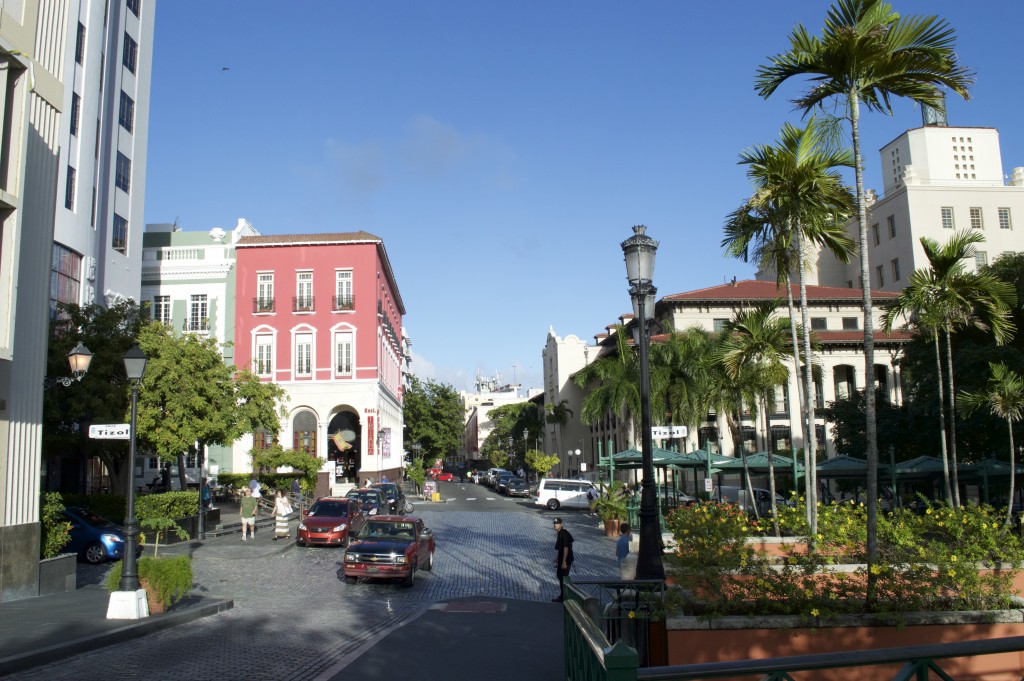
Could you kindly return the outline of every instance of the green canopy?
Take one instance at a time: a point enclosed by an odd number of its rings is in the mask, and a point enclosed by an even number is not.
[[[927,478],[942,474],[943,468],[943,462],[940,458],[929,456],[920,456],[909,460],[895,463],[897,476],[902,479],[905,478]],[[879,469],[884,467],[880,464]],[[889,466],[884,466],[886,470]]]
[[[751,471],[766,472],[769,468],[769,456],[776,469],[776,473],[786,473],[792,471],[793,467],[792,457],[778,454],[770,454],[765,451],[746,455],[747,466]],[[714,462],[715,467],[724,470],[743,470],[743,458],[724,457]],[[798,460],[796,464],[797,473],[803,471],[803,464]]]
[[[652,452],[652,462],[654,466],[684,465],[688,460],[687,455],[655,447]],[[613,454],[612,458],[616,469],[629,469],[642,467],[642,453],[634,448]],[[608,466],[607,458],[602,458],[601,466]]]
[[[866,478],[867,472],[867,461],[859,458],[841,454],[816,464],[816,469],[818,478]],[[884,469],[888,469],[887,465]]]

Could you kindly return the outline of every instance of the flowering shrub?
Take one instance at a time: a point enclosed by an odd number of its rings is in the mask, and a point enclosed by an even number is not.
[[[678,582],[692,599],[676,606],[705,614],[799,614],[811,621],[834,614],[863,612],[866,594],[866,506],[857,502],[818,506],[818,534],[808,538],[806,554],[790,547],[782,561],[758,552],[746,543],[747,537],[762,535],[772,526],[769,518],[756,522],[733,504],[712,504],[676,509],[666,520],[677,542],[676,554],[667,562]],[[902,509],[878,512],[878,562],[871,568],[877,578],[878,601],[874,610],[894,613],[925,610],[970,610],[1008,607],[1013,575],[1024,563],[1024,547],[991,507],[971,505],[958,509],[935,505],[921,515]],[[779,508],[779,525],[795,534],[807,528],[802,504],[793,509]],[[1002,562],[999,575],[987,570],[996,561]]]

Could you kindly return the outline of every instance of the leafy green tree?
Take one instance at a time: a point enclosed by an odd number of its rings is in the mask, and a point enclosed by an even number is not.
[[[540,450],[534,449],[529,449],[525,455],[525,461],[527,466],[531,469],[537,472],[539,477],[544,477],[561,461],[557,455],[549,455]]]
[[[906,97],[920,104],[939,109],[944,109],[943,87],[967,99],[974,74],[959,63],[955,48],[955,31],[935,16],[903,18],[884,0],[836,0],[827,13],[822,37],[813,36],[799,23],[790,34],[788,50],[772,57],[758,69],[754,87],[762,97],[768,98],[786,81],[793,77],[808,76],[813,84],[807,92],[792,101],[805,113],[831,102],[838,102],[849,120],[854,154],[863,306],[864,344],[866,374],[872,377],[874,369],[874,349],[867,211],[865,196],[860,128],[860,107],[892,114],[891,98]],[[869,499],[877,498],[878,456],[874,391],[866,390],[866,419],[868,475],[867,494]],[[878,560],[876,504],[868,505],[867,526],[868,602],[875,603],[877,576],[873,570]]]
[[[407,478],[414,484],[416,492],[419,493],[422,489],[427,476],[424,457],[418,455],[411,458],[409,467],[406,470]]]
[[[1009,487],[1006,522],[1008,526],[1012,523],[1015,476],[1015,452],[1013,424],[1024,419],[1024,378],[1010,370],[1004,364],[990,364],[991,376],[986,390],[975,393],[961,392],[957,399],[963,409],[968,412],[987,407],[992,415],[1006,420],[1009,440]]]
[[[1018,301],[1024,301],[1024,252],[1006,252],[1001,255],[990,264],[982,268],[983,272],[988,273],[1012,286]],[[1012,321],[1016,329],[1024,329],[1024,305],[1018,305],[1012,311]],[[1018,350],[1024,353],[1024,334],[1017,334],[1011,342],[1012,346]]]
[[[125,301],[106,308],[98,305],[83,306],[58,304],[57,314],[52,322],[47,364],[47,376],[67,376],[69,371],[67,354],[80,341],[94,353],[89,370],[81,380],[66,388],[62,386],[44,391],[43,426],[43,450],[47,457],[59,452],[78,451],[85,458],[98,457],[110,475],[111,488],[121,494],[127,494],[127,485],[131,484],[131,469],[127,466],[128,442],[120,440],[94,440],[87,437],[89,425],[125,422],[130,402],[130,390],[125,378],[123,356],[132,346],[146,320],[146,311],[133,301]]]
[[[840,225],[853,211],[853,197],[836,168],[854,166],[853,155],[847,150],[832,151],[823,131],[812,117],[803,129],[786,123],[776,145],[759,145],[742,152],[740,162],[748,167],[747,174],[755,186],[755,193],[726,226],[726,238],[723,243],[731,254],[746,256],[751,242],[756,244],[760,262],[775,270],[778,283],[786,287],[790,321],[791,346],[795,372],[802,373],[801,418],[805,443],[806,487],[811,531],[816,534],[816,438],[810,425],[815,423],[815,401],[810,337],[804,333],[802,350],[806,361],[801,365],[797,324],[790,284],[790,272],[796,268],[800,295],[802,323],[804,330],[810,327],[806,287],[807,253],[811,244],[827,249],[842,263],[850,262],[856,246]]]
[[[417,443],[421,446],[420,453],[428,465],[437,459],[445,460],[459,448],[464,439],[464,414],[457,391],[449,384],[440,383],[430,379],[424,381],[413,375],[408,375],[408,385],[403,394],[404,422],[404,440],[407,446]]]
[[[494,425],[485,439],[480,451],[496,466],[505,467],[524,462],[523,458],[526,452],[526,445],[531,439],[531,433],[536,433],[541,424],[534,404],[530,402],[520,402],[493,408],[488,412],[487,417]]]

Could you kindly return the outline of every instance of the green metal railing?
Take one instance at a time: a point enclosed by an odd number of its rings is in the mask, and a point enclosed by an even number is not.
[[[954,643],[854,651],[659,667],[641,667],[641,655],[622,639],[610,643],[607,633],[607,622],[603,615],[602,599],[584,590],[589,585],[599,585],[605,589],[618,589],[622,582],[572,582],[567,579],[564,592],[565,676],[566,681],[692,681],[760,675],[760,681],[793,681],[792,673],[899,665],[900,669],[891,681],[955,680],[937,661],[1024,651],[1024,637],[1011,637]],[[878,674],[867,671],[866,678],[881,679]],[[638,625],[649,625],[650,621],[636,618]]]

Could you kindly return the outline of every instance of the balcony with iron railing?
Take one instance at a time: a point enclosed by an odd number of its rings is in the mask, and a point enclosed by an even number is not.
[[[209,318],[200,318],[198,319],[190,318],[184,321],[183,331],[190,333],[209,333]]]
[[[341,296],[335,295],[332,299],[332,307],[333,311],[354,310],[354,297],[350,295]]]
[[[310,312],[314,311],[315,297],[311,296],[298,296],[292,298],[293,306],[293,312]]]
[[[273,297],[267,298],[262,298],[258,297],[253,299],[253,311],[255,314],[264,313],[271,313],[275,312],[275,300]]]

